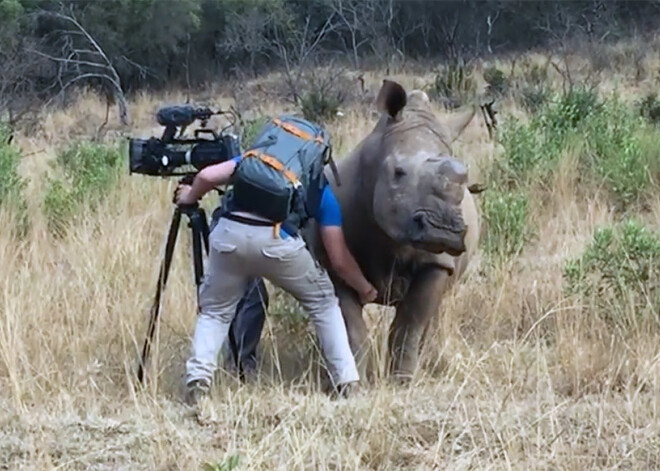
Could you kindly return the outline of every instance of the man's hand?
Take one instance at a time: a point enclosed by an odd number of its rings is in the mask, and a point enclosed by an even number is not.
[[[331,265],[340,278],[341,278],[352,288],[357,292],[361,303],[365,304],[374,301],[377,296],[377,291],[371,283],[367,280],[346,244],[342,226],[322,226],[320,229],[321,238]]]
[[[174,194],[174,202],[178,205],[189,205],[194,204],[206,194],[218,185],[229,183],[232,174],[237,164],[233,159],[228,161],[223,162],[206,167],[197,173],[193,181],[192,186],[180,184]]]
[[[377,297],[378,293],[375,287],[369,283],[369,287],[366,291],[359,293],[360,302],[363,304],[367,304],[375,301]]]
[[[180,206],[185,205],[189,205],[193,204],[197,202],[197,200],[192,193],[192,187],[189,185],[180,184],[175,191],[174,196],[174,203]]]

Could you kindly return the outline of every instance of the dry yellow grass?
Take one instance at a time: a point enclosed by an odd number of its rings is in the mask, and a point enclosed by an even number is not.
[[[19,244],[2,230],[0,240],[0,469],[201,469],[203,462],[220,463],[233,454],[240,455],[240,469],[657,469],[660,465],[660,422],[658,417],[660,338],[657,327],[640,326],[626,338],[614,337],[600,321],[582,316],[579,306],[561,294],[561,270],[565,258],[580,253],[596,226],[613,220],[604,198],[575,189],[575,168],[567,158],[546,205],[532,212],[539,235],[509,266],[489,268],[478,254],[463,282],[447,297],[432,340],[426,345],[419,373],[410,387],[392,385],[382,375],[353,399],[333,402],[320,391],[320,361],[308,329],[270,316],[264,334],[262,374],[256,384],[242,385],[228,375],[222,376],[213,401],[196,416],[180,403],[181,379],[195,316],[188,231],[182,231],[165,297],[153,360],[156,366],[144,391],[135,387],[135,371],[171,211],[171,195],[175,182],[125,175],[99,211],[74,228],[63,241],[48,236],[39,206],[47,160],[58,146],[79,137],[94,134],[106,111],[102,102],[87,93],[70,109],[49,114],[40,132],[18,139],[27,156],[21,169],[32,178],[29,190],[33,226],[27,240]],[[473,181],[482,181],[496,151],[480,118],[474,120],[459,142],[460,155],[470,163]],[[330,130],[340,150],[348,149],[370,130],[375,118],[366,106],[349,110]],[[183,94],[143,96],[131,102],[132,134],[146,135],[160,131],[151,115],[160,101],[182,101]],[[370,307],[369,316],[375,350],[381,364],[391,310]],[[643,218],[652,227],[660,231],[660,198]],[[396,77],[409,87],[424,78],[402,75]],[[282,104],[268,102],[261,111],[278,112]],[[382,77],[369,75],[371,94]],[[8,216],[0,213],[0,224],[6,228]]]

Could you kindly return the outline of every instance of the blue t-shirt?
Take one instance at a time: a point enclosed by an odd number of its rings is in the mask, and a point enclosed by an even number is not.
[[[342,222],[341,211],[339,204],[330,186],[327,182],[323,190],[317,214],[313,216],[319,225],[324,227],[333,226],[341,226]],[[242,154],[231,159],[238,164],[242,158]],[[281,237],[286,237],[290,235],[282,230],[280,230]]]

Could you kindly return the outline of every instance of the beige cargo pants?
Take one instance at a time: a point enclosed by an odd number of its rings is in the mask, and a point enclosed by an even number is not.
[[[209,236],[210,250],[205,278],[200,288],[200,309],[193,338],[192,355],[187,362],[187,381],[200,380],[210,383],[216,370],[218,354],[227,337],[236,308],[250,278],[263,277],[289,293],[300,302],[312,321],[332,379],[336,385],[358,381],[359,379],[354,357],[350,348],[346,329],[333,286],[326,271],[314,261],[303,240],[299,237],[273,238],[273,227],[249,225],[222,218]]]

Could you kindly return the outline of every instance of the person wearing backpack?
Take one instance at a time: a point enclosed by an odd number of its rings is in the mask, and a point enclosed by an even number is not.
[[[363,303],[371,302],[377,298],[376,289],[365,277],[346,245],[341,224],[341,210],[323,171],[325,164],[331,161],[329,140],[323,129],[308,121],[290,116],[282,116],[269,121],[248,151],[230,160],[204,168],[196,176],[191,186],[180,184],[175,193],[175,202],[180,205],[195,203],[207,192],[219,185],[233,184],[223,200],[223,209],[219,220],[209,237],[210,253],[207,273],[200,289],[200,305],[192,345],[192,353],[186,364],[186,402],[192,406],[203,396],[208,395],[217,363],[217,356],[226,339],[239,302],[250,279],[264,278],[288,292],[299,301],[313,323],[336,393],[347,396],[352,384],[360,380],[334,287],[325,269],[314,259],[301,235],[300,231],[308,219],[315,218],[331,265],[341,278],[358,293]]]

